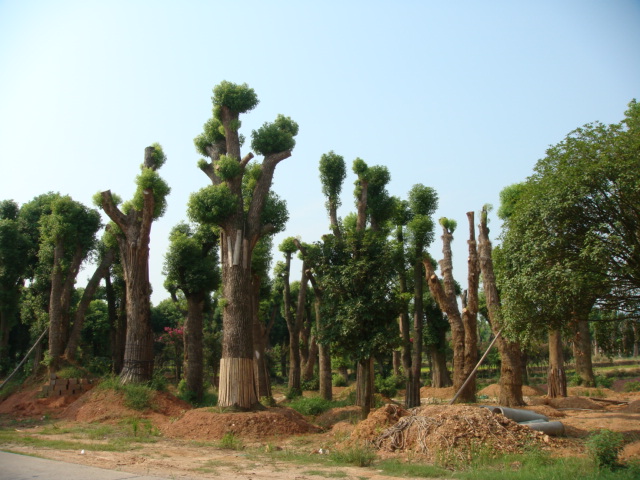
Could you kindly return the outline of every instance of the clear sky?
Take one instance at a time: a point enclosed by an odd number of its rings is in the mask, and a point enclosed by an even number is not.
[[[524,180],[548,147],[579,126],[597,120],[610,124],[622,120],[628,101],[640,97],[640,1],[430,1],[406,0],[244,1],[0,0],[0,199],[12,199],[21,204],[44,192],[57,191],[89,205],[94,193],[108,189],[130,199],[145,147],[159,141],[169,159],[160,172],[172,188],[167,214],[152,226],[151,271],[154,304],[167,297],[161,272],[170,229],[185,217],[189,194],[208,184],[208,178],[195,167],[199,157],[191,142],[211,115],[211,89],[222,80],[249,84],[261,98],[257,109],[242,117],[244,135],[282,113],[300,123],[294,155],[277,166],[273,188],[287,202],[290,216],[286,231],[275,239],[276,245],[289,234],[312,243],[329,230],[317,169],[319,157],[332,149],[350,164],[358,156],[371,165],[387,165],[391,174],[390,193],[404,198],[414,183],[435,187],[440,199],[437,215],[458,220],[458,235],[454,243],[454,276],[466,285],[466,213],[490,202],[497,208],[502,187]],[[342,215],[353,210],[352,184],[355,178],[351,173],[344,184]],[[439,242],[429,249],[436,259],[441,258]],[[493,219],[492,237],[499,234],[499,220]]]

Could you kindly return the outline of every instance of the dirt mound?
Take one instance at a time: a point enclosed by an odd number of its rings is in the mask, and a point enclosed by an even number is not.
[[[525,426],[520,425],[501,415],[492,414],[488,409],[466,406],[446,406],[427,406],[412,410],[410,415],[403,416],[391,427],[374,436],[373,432],[380,429],[381,425],[376,429],[368,428],[370,442],[378,449],[391,452],[395,451],[410,452],[423,455],[432,460],[438,459],[442,461],[466,461],[481,448],[497,454],[522,452],[526,447],[536,443],[541,444],[552,441],[548,437]]]
[[[629,413],[640,413],[640,399],[630,402],[629,405],[622,411]]]
[[[539,414],[547,416],[549,418],[559,418],[566,417],[566,414],[564,412],[560,411],[553,407],[548,405],[539,405],[535,406],[527,406],[522,408],[532,411]]]
[[[572,396],[594,397],[605,398],[612,397],[618,394],[614,391],[608,388],[590,387],[567,387],[567,395]]]
[[[189,404],[166,392],[155,392],[151,402],[152,408],[142,411],[132,409],[125,406],[124,393],[111,390],[103,390],[97,389],[87,393],[65,409],[60,416],[66,419],[89,423],[97,422],[112,423],[128,417],[148,418],[158,427],[182,415],[186,411],[192,408]]]
[[[480,395],[485,395],[489,397],[499,397],[500,393],[500,385],[496,383],[488,386],[484,388],[477,393]],[[542,389],[535,387],[524,385],[522,387],[522,394],[525,396],[538,396],[545,395],[545,393]]]
[[[595,401],[585,397],[569,396],[570,397],[548,399],[548,404],[553,407],[557,409],[580,409],[597,410],[601,410],[605,407]]]
[[[420,398],[433,398],[442,400],[447,399],[451,399],[455,394],[453,387],[435,388],[425,386],[420,389]]]
[[[187,412],[179,419],[161,428],[166,437],[200,440],[221,439],[225,434],[230,433],[247,439],[310,433],[315,433],[321,430],[310,423],[299,413],[289,408],[283,407],[273,407],[264,411],[233,413],[218,413],[213,409],[209,407],[191,410]]]
[[[322,427],[327,428],[333,427],[335,425],[340,422],[347,421],[354,419],[356,420],[360,418],[360,414],[361,408],[357,406],[346,406],[348,407],[334,408],[329,410],[316,417],[315,422]]]
[[[0,414],[9,414],[20,417],[37,417],[45,415],[49,415],[57,418],[62,410],[77,400],[83,394],[78,394],[71,396],[41,398],[42,385],[36,385],[20,391],[11,395],[0,403]]]
[[[410,412],[393,404],[388,404],[371,412],[366,420],[361,421],[354,430],[351,436],[350,443],[371,443],[382,431],[398,422],[403,417],[411,415]]]

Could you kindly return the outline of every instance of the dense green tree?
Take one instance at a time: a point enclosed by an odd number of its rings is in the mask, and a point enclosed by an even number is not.
[[[154,220],[162,216],[166,209],[166,198],[171,190],[156,171],[166,162],[166,157],[160,145],[155,144],[146,148],[140,174],[136,179],[137,188],[132,199],[118,208],[119,199],[108,190],[97,195],[95,200],[113,222],[106,228],[117,239],[126,291],[126,314],[127,322],[123,366],[120,376],[121,383],[136,383],[148,381],[152,378],[154,357],[153,345],[154,341],[150,317],[149,246],[151,225]]]
[[[299,126],[288,117],[279,114],[274,122],[265,124],[252,132],[252,149],[264,157],[261,163],[250,164],[254,154],[241,155],[241,148],[244,138],[239,132],[240,124],[239,116],[255,108],[258,103],[256,92],[245,84],[239,85],[224,81],[213,89],[213,117],[205,124],[203,133],[194,140],[198,152],[210,159],[199,161],[199,167],[211,180],[212,184],[196,193],[190,198],[189,213],[193,220],[218,226],[220,231],[223,295],[223,351],[221,363],[219,405],[229,407],[250,408],[258,403],[254,375],[252,283],[251,264],[253,251],[261,237],[283,230],[287,217],[284,202],[269,192],[276,166],[291,155]]]
[[[165,286],[169,291],[181,290],[187,302],[187,313],[183,328],[184,348],[184,367],[186,387],[196,401],[201,401],[203,394],[204,362],[203,329],[204,311],[211,292],[218,288],[220,281],[217,250],[218,236],[211,227],[201,225],[194,228],[185,223],[179,223],[170,233],[170,246],[165,256],[164,273],[166,275]]]
[[[4,372],[9,366],[10,357],[9,352],[9,338],[12,328],[17,324],[19,317],[19,304],[21,288],[27,272],[28,258],[27,254],[28,240],[20,229],[18,221],[19,208],[17,204],[10,200],[0,201],[0,373]]]

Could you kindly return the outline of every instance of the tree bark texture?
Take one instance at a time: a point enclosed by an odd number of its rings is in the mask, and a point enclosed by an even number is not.
[[[571,324],[573,328],[574,335],[573,340],[573,351],[576,370],[582,381],[582,385],[586,387],[595,387],[595,378],[592,361],[591,340],[591,336],[587,319],[583,317],[572,319]]]
[[[522,378],[523,380],[520,345],[516,342],[511,341],[501,335],[497,342],[497,346],[501,357],[501,367],[499,404],[508,407],[515,407],[525,405],[522,395]],[[492,247],[489,237],[489,230],[487,226],[486,212],[482,213],[479,227],[478,246],[478,251],[480,267],[483,278],[483,284],[491,329],[495,336],[502,329],[501,306],[494,273],[492,257]]]
[[[299,318],[293,314],[289,279],[291,253],[287,253],[285,261],[284,278],[284,299],[285,318],[289,332],[289,371],[288,388],[290,391],[301,392],[301,365],[299,339]]]
[[[149,243],[155,203],[152,189],[144,189],[143,194],[143,204],[140,211],[132,207],[126,215],[117,208],[110,191],[102,192],[102,205],[105,212],[119,228],[121,232],[114,232],[118,242],[126,289],[127,330],[124,351],[123,367],[120,377],[121,383],[141,383],[151,380],[153,374],[154,358],[153,346],[154,342],[150,319],[150,297],[151,289],[149,281]],[[145,166],[153,165],[154,147],[146,147],[145,152]]]
[[[306,381],[311,380],[314,376],[315,370],[315,366],[318,358],[319,348],[314,334],[309,337],[309,347],[306,362],[303,362],[302,373],[302,379]]]
[[[204,389],[203,381],[204,379],[203,338],[203,324],[205,301],[205,294],[202,292],[196,292],[185,295],[187,300],[187,315],[185,320],[183,332],[184,352],[184,376],[187,390],[193,393],[196,400],[201,401],[203,397]]]
[[[101,280],[109,274],[109,270],[115,258],[115,251],[110,249],[106,251],[94,273],[88,282],[81,299],[77,307],[71,332],[67,344],[64,355],[67,360],[74,363],[76,353],[85,319],[86,312],[96,292]]]
[[[406,394],[405,403],[408,407],[415,407],[420,406],[421,370],[422,366],[424,309],[423,308],[423,272],[422,263],[419,256],[415,256],[418,258],[413,266],[414,282],[414,313],[413,336],[413,356],[411,362],[411,382],[410,391]]]
[[[429,348],[429,352],[431,363],[431,386],[435,388],[442,388],[452,386],[453,383],[448,371],[445,353],[436,345],[431,345]]]
[[[443,278],[442,284],[437,276],[429,259],[423,260],[428,285],[433,296],[442,311],[446,313],[451,329],[451,340],[453,352],[453,384],[454,390],[458,391],[465,381],[465,331],[458,305],[455,289],[455,283],[452,272],[452,265],[451,242],[453,237],[447,228],[443,226],[443,259],[439,262]],[[459,401],[467,401],[466,396],[461,393]]]
[[[252,309],[253,309],[254,371],[257,394],[259,399],[266,398],[272,398],[272,394],[268,368],[266,360],[266,350],[269,333],[274,321],[276,311],[274,309],[268,324],[266,325],[262,322],[259,316],[259,306],[260,278],[256,275],[254,275],[252,286],[253,286]]]
[[[361,407],[361,420],[366,420],[373,405],[373,388],[374,366],[373,359],[371,356],[370,358],[358,361],[357,370],[356,405]]]
[[[567,397],[566,373],[564,367],[564,357],[562,349],[562,338],[561,333],[558,329],[549,331],[549,367],[547,383],[548,385],[548,398]]]
[[[58,370],[68,340],[70,317],[70,306],[73,287],[84,255],[81,247],[77,245],[71,263],[64,269],[65,248],[63,239],[57,239],[54,248],[54,256],[51,280],[51,286],[49,308],[49,352],[50,360],[49,369],[52,374]]]
[[[468,247],[469,251],[468,264],[468,288],[465,296],[466,300],[462,313],[462,319],[464,331],[465,344],[464,349],[465,354],[464,365],[464,373],[465,379],[469,377],[478,361],[478,344],[477,325],[478,303],[479,280],[480,270],[478,261],[477,244],[475,237],[475,227],[474,212],[467,212],[467,216],[469,224],[469,234]],[[461,396],[465,402],[476,402],[476,381],[475,376],[470,381]]]

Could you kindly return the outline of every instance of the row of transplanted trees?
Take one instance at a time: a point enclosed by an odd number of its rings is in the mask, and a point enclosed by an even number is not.
[[[223,323],[219,405],[251,408],[271,393],[266,351],[274,321],[281,314],[289,330],[289,387],[293,392],[301,389],[301,376],[308,377],[318,356],[320,392],[331,399],[331,357],[348,357],[357,364],[357,400],[365,417],[372,404],[374,359],[397,354],[406,378],[406,406],[419,405],[423,354],[429,353],[433,386],[449,385],[446,350],[447,336],[451,339],[453,384],[457,391],[469,376],[478,358],[478,315],[481,309],[496,337],[501,360],[501,403],[514,406],[522,403],[523,349],[543,324],[549,328],[551,394],[562,394],[561,329],[573,331],[576,362],[586,383],[593,379],[588,321],[595,305],[599,319],[636,319],[638,293],[638,108],[633,102],[622,125],[584,127],[548,152],[528,181],[504,190],[500,212],[506,226],[494,271],[486,208],[481,212],[476,241],[474,213],[469,213],[467,288],[462,292],[453,277],[451,244],[457,223],[441,218],[443,250],[439,279],[433,259],[426,253],[435,235],[436,191],[416,184],[404,201],[390,196],[386,187],[390,179],[388,169],[354,160],[356,211],[340,220],[337,213],[346,172],[345,159],[331,151],[320,158],[320,176],[331,229],[321,240],[309,244],[291,237],[279,245],[286,261],[275,270],[280,279],[269,280],[272,236],[283,229],[288,216],[285,204],[270,188],[276,165],[291,155],[299,126],[284,115],[252,132],[251,149],[264,158],[260,163],[241,153],[240,115],[253,109],[259,101],[250,87],[223,82],[213,90],[213,115],[195,141],[197,150],[208,159],[198,163],[212,184],[191,195],[188,212],[191,223],[174,227],[165,261],[166,286],[183,321],[185,387],[197,400],[203,395],[205,318],[211,318],[213,290]],[[107,190],[95,199],[112,221],[100,243],[95,238],[100,225],[98,213],[57,194],[46,194],[19,208],[14,202],[3,202],[0,217],[0,260],[2,264],[0,311],[0,349],[8,350],[9,332],[18,317],[34,317],[30,323],[41,329],[48,323],[49,343],[48,363],[54,371],[65,360],[73,362],[87,309],[101,278],[106,278],[106,300],[120,288],[120,302],[108,301],[109,322],[115,325],[113,364],[124,383],[150,380],[155,359],[148,270],[150,224],[164,212],[169,188],[156,172],[166,159],[160,145],[147,147],[134,198],[123,204]],[[73,298],[75,280],[80,264],[92,252],[99,256],[98,267],[81,298]],[[290,289],[290,260],[297,251],[304,263],[295,301]],[[462,401],[475,400],[475,384],[471,381],[459,396]],[[122,279],[114,289],[109,271]]]

